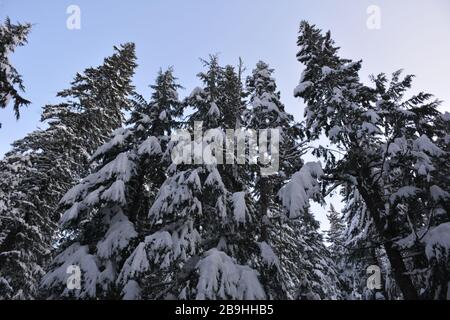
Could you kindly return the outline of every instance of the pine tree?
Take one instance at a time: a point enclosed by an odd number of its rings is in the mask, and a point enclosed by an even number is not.
[[[253,167],[254,181],[254,196],[257,200],[256,206],[262,225],[262,238],[266,244],[273,248],[277,257],[277,268],[265,276],[282,282],[285,295],[290,298],[329,299],[337,297],[337,291],[332,290],[336,280],[332,263],[318,230],[318,223],[309,212],[305,203],[303,213],[287,218],[284,209],[283,204],[277,196],[278,191],[302,168],[303,164],[301,157],[305,152],[305,141],[299,142],[303,137],[300,125],[294,122],[293,116],[285,111],[284,105],[280,102],[280,94],[277,90],[275,81],[272,77],[273,70],[266,63],[259,61],[247,81],[251,108],[247,114],[247,124],[249,129],[270,129],[278,132],[280,141],[278,149],[269,148],[266,152],[267,156],[279,162],[279,169],[269,175],[262,174],[267,165],[261,163]],[[285,196],[284,203],[289,202]],[[268,136],[273,139],[277,138]]]
[[[356,299],[397,299],[402,296],[398,293],[398,288],[392,280],[392,271],[386,262],[385,254],[380,244],[380,240],[374,227],[373,221],[361,196],[356,187],[351,187],[350,190],[342,190],[342,194],[345,206],[340,217],[339,230],[343,241],[335,247],[336,253],[335,257],[340,271],[343,290],[347,295],[347,299],[355,300]],[[367,285],[367,268],[372,265],[376,265],[380,267],[382,271],[382,289],[370,289]],[[345,224],[342,231],[341,223]]]
[[[145,238],[127,260],[119,278],[124,282],[138,283],[143,298],[161,299],[166,298],[191,299],[255,299],[274,298],[278,291],[266,286],[261,279],[264,268],[277,263],[276,258],[270,246],[261,240],[259,221],[245,182],[245,177],[233,176],[233,170],[225,167],[218,159],[223,151],[224,123],[235,126],[241,121],[239,111],[242,107],[239,79],[239,75],[234,73],[231,67],[220,68],[216,57],[212,56],[210,60],[205,62],[207,70],[198,75],[205,87],[194,89],[185,103],[193,108],[193,112],[187,117],[186,129],[194,126],[197,133],[193,141],[187,136],[187,145],[205,151],[202,156],[194,153],[193,163],[183,163],[171,166],[169,176],[161,187],[158,195],[149,213],[153,226],[153,232]],[[207,150],[214,138],[218,143],[216,150],[211,151],[217,158],[211,158]],[[197,124],[193,121],[201,121],[202,125]],[[204,133],[204,139],[198,133]]]
[[[431,297],[444,297],[447,287],[443,265],[445,259],[439,262],[439,276],[434,277],[435,273],[431,273],[432,283],[424,285],[419,270],[439,256],[448,241],[447,237],[439,237],[435,234],[448,226],[448,183],[441,180],[435,166],[446,157],[446,152],[438,146],[445,138],[444,130],[446,123],[445,117],[437,111],[438,101],[433,101],[431,94],[421,93],[410,98],[404,98],[411,85],[413,76],[401,77],[401,72],[395,72],[390,80],[383,74],[372,77],[373,88],[360,83],[358,73],[361,67],[361,61],[355,62],[340,57],[329,32],[324,35],[314,26],[302,21],[300,28],[298,60],[306,66],[294,95],[304,98],[307,105],[305,111],[307,135],[316,140],[323,131],[342,155],[338,161],[332,150],[321,147],[317,149],[315,154],[326,158],[326,173],[322,180],[333,187],[344,186],[344,190],[356,188],[367,210],[367,219],[372,220],[380,248],[384,251],[392,270],[393,276],[405,299],[417,299],[420,295]],[[433,247],[426,256],[423,247]],[[397,239],[409,237],[410,241],[405,240],[399,243]],[[415,257],[411,258],[412,251]]]
[[[331,203],[329,212],[327,215],[330,225],[330,229],[326,232],[326,239],[329,244],[329,249],[337,271],[339,280],[339,287],[345,299],[354,300],[366,298],[370,297],[370,292],[366,284],[367,277],[366,270],[368,266],[377,264],[371,255],[373,252],[373,246],[367,237],[367,225],[362,225],[367,221],[359,214],[366,213],[364,206],[358,200],[351,198],[344,199],[346,206],[343,211],[344,214],[337,212]]]
[[[12,24],[9,18],[6,18],[5,23],[0,26],[0,108],[6,108],[10,101],[13,100],[13,107],[17,119],[20,115],[19,111],[20,107],[30,104],[31,103],[19,94],[19,91],[24,91],[24,87],[21,75],[17,71],[11,64],[9,57],[15,50],[18,47],[26,44],[28,34],[31,28],[31,24]]]
[[[247,118],[247,126],[257,130],[266,129],[273,129],[268,131],[268,140],[277,138],[270,135],[273,132],[278,132],[279,142],[278,150],[267,150],[267,158],[274,157],[279,162],[279,169],[274,174],[265,176],[257,173],[255,187],[255,191],[259,204],[259,210],[262,217],[267,216],[270,211],[274,211],[276,197],[271,196],[281,188],[282,183],[300,169],[303,163],[301,157],[304,152],[303,145],[298,142],[302,135],[299,125],[294,123],[294,119],[292,115],[286,112],[284,106],[280,100],[280,93],[277,89],[275,81],[272,75],[273,71],[265,62],[259,61],[247,81],[247,89],[250,95],[250,100],[251,108],[248,113]],[[256,170],[260,172],[265,169],[264,165]]]
[[[119,283],[117,279],[126,259],[135,248],[139,239],[148,232],[147,213],[160,185],[164,180],[166,169],[170,159],[167,155],[168,137],[176,125],[176,121],[180,114],[181,108],[177,92],[180,87],[177,83],[171,69],[164,72],[160,71],[155,82],[151,87],[154,91],[148,103],[143,97],[136,94],[134,108],[128,123],[129,127],[117,129],[109,141],[96,150],[92,158],[97,164],[95,170],[78,184],[68,191],[61,201],[66,210],[61,219],[60,223],[71,236],[53,260],[50,270],[45,276],[42,283],[47,295],[52,298],[96,298],[109,299],[122,297],[126,299],[135,298],[139,293],[135,282]],[[66,268],[72,264],[80,266],[82,274],[82,290],[71,290],[65,286],[67,279]]]
[[[330,248],[332,252],[332,258],[338,258],[343,245],[345,240],[344,235],[345,227],[343,219],[339,212],[337,212],[332,204],[330,204],[330,208],[327,216],[330,226],[329,230],[326,232],[327,236],[326,239],[329,244],[330,242]]]
[[[130,105],[129,96],[133,89],[131,81],[135,66],[134,44],[128,44],[116,49],[116,53],[105,60],[103,65],[97,68],[87,68],[83,74],[77,74],[71,88],[58,93],[59,97],[67,98],[67,102],[56,105],[49,105],[44,107],[42,118],[48,125],[47,129],[34,131],[21,140],[14,142],[12,149],[1,162],[1,174],[4,178],[0,183],[0,187],[4,205],[0,211],[0,224],[2,231],[0,242],[0,277],[8,292],[2,290],[0,294],[4,298],[27,299],[36,297],[39,282],[47,264],[52,246],[57,238],[58,202],[67,190],[89,170],[89,156],[111,131],[119,126],[123,118],[123,111],[128,109]]]

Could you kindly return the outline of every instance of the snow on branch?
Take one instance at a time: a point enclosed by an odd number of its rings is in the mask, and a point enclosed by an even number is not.
[[[266,296],[261,284],[258,279],[258,274],[256,270],[244,265],[240,265],[232,258],[223,252],[213,248],[205,253],[205,256],[198,262],[197,267],[199,271],[199,280],[197,286],[197,294],[196,299],[202,300],[207,299],[237,299],[256,300],[265,299]]]
[[[278,195],[281,200],[283,205],[289,213],[289,218],[293,219],[301,215],[308,206],[310,199],[320,199],[320,188],[318,180],[323,174],[323,171],[320,162],[308,162],[297,172],[293,175],[291,180],[284,186],[279,191]]]

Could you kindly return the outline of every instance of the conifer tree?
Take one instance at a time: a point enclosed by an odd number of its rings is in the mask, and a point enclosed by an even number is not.
[[[60,223],[71,236],[53,260],[50,270],[43,279],[42,286],[50,298],[58,298],[111,299],[115,298],[134,299],[140,294],[135,281],[120,284],[117,280],[127,256],[134,250],[139,239],[148,232],[147,216],[149,208],[163,179],[171,156],[167,157],[168,136],[176,126],[176,121],[180,114],[181,108],[177,92],[180,87],[177,83],[171,69],[164,72],[160,71],[152,87],[153,91],[150,102],[146,102],[144,98],[136,94],[133,112],[128,123],[129,127],[117,129],[110,140],[97,149],[92,158],[97,164],[95,170],[78,184],[68,191],[61,201],[66,210],[61,219]],[[81,290],[69,290],[66,286],[67,277],[66,270],[69,265],[79,265],[82,275],[82,283]]]
[[[261,270],[273,264],[277,264],[276,257],[271,247],[266,243],[261,241],[259,221],[247,188],[242,183],[246,180],[231,176],[218,159],[223,151],[224,124],[235,125],[242,104],[239,100],[239,76],[233,73],[232,67],[220,68],[216,57],[212,56],[210,60],[205,62],[207,70],[198,75],[203,83],[203,88],[196,88],[186,100],[186,104],[194,109],[185,124],[205,136],[201,138],[197,134],[191,144],[189,136],[187,144],[193,148],[200,148],[202,155],[195,153],[191,163],[181,163],[172,165],[169,171],[169,176],[163,184],[155,201],[149,212],[149,217],[153,224],[153,233],[146,237],[127,260],[119,278],[125,282],[138,282],[143,298],[161,299],[166,298],[191,299],[256,299],[273,298],[280,292],[264,286],[264,281],[260,280]],[[215,150],[208,149],[213,139],[219,142]],[[194,121],[201,121],[203,126],[195,125]],[[234,101],[227,110],[226,102]]]
[[[298,60],[306,66],[298,86],[295,91],[295,95],[304,99],[307,105],[305,111],[307,135],[316,140],[323,132],[339,150],[342,156],[338,159],[325,147],[318,148],[315,154],[326,157],[326,173],[322,178],[326,185],[333,187],[344,186],[344,190],[356,188],[367,210],[366,223],[372,220],[378,243],[384,252],[392,270],[393,276],[405,299],[417,299],[421,295],[425,297],[443,298],[447,291],[446,270],[442,267],[447,261],[442,255],[450,240],[440,232],[448,227],[448,184],[440,179],[436,167],[447,155],[442,143],[446,138],[445,130],[449,120],[436,109],[440,102],[433,100],[430,94],[420,93],[410,98],[405,97],[412,82],[412,76],[401,77],[400,71],[394,73],[390,80],[383,74],[372,77],[373,87],[362,84],[358,75],[362,61],[354,62],[340,57],[329,32],[324,35],[314,26],[302,21],[300,28]],[[435,260],[436,270],[427,276],[430,280],[427,284],[418,270],[423,270],[423,266],[432,266]]]
[[[57,238],[58,202],[67,190],[89,170],[89,156],[111,131],[121,125],[124,111],[130,107],[129,96],[133,89],[131,81],[135,66],[134,44],[128,44],[116,49],[115,54],[105,59],[104,64],[97,68],[87,68],[83,74],[77,74],[71,88],[58,93],[58,97],[67,98],[66,102],[56,105],[45,105],[41,119],[48,124],[48,128],[34,131],[13,144],[13,148],[0,163],[2,178],[0,184],[3,205],[0,211],[0,227],[2,236],[0,240],[0,277],[5,289],[1,289],[0,296],[17,299],[28,299],[36,297],[40,279],[47,264],[53,244]]]
[[[338,284],[344,298],[351,300],[361,299],[367,296],[368,289],[366,285],[366,270],[369,265],[378,264],[368,258],[372,249],[370,242],[363,236],[365,233],[364,219],[359,220],[357,213],[366,212],[364,207],[359,202],[354,199],[344,199],[347,205],[344,209],[345,215],[337,212],[331,203],[327,216],[330,224],[330,229],[326,232],[326,239],[329,244],[329,250],[337,271],[339,280]]]
[[[272,76],[273,71],[266,63],[259,61],[247,81],[250,103],[251,107],[246,117],[248,128],[269,129],[278,131],[280,142],[277,150],[268,148],[267,157],[278,157],[279,169],[269,175],[262,174],[266,165],[260,164],[253,168],[254,178],[254,194],[257,199],[257,209],[262,225],[262,238],[269,244],[274,247],[279,261],[277,273],[272,273],[271,278],[279,278],[283,284],[285,293],[291,298],[325,299],[336,298],[336,293],[323,288],[329,286],[335,279],[334,270],[326,249],[318,232],[318,223],[305,207],[304,214],[299,214],[286,218],[283,205],[276,193],[302,168],[303,164],[301,157],[305,152],[305,143],[300,124],[294,122],[293,116],[285,111],[285,107],[280,100],[280,94],[277,90],[276,83]],[[312,252],[321,252],[316,257]],[[283,202],[289,202],[286,196]]]
[[[10,101],[13,101],[13,107],[17,119],[20,115],[19,111],[20,107],[28,105],[30,102],[21,96],[19,92],[24,91],[24,87],[21,75],[17,71],[11,63],[9,57],[15,50],[18,47],[26,44],[28,34],[31,28],[31,24],[12,24],[9,18],[6,18],[5,23],[0,26],[0,108],[6,108]]]
[[[345,227],[343,219],[339,212],[337,212],[332,204],[330,204],[330,208],[327,217],[330,224],[330,229],[326,232],[327,236],[326,239],[329,244],[330,242],[330,248],[333,254],[332,255],[333,258],[337,258],[341,249],[344,244],[345,239],[343,238],[344,236]]]
[[[298,143],[301,136],[301,131],[299,125],[295,123],[293,116],[285,111],[285,107],[280,100],[280,93],[277,89],[275,81],[272,75],[273,71],[265,62],[259,61],[247,81],[247,87],[250,97],[250,102],[251,108],[247,115],[247,126],[256,130],[267,129],[272,129],[275,131],[268,131],[268,140],[277,138],[269,136],[271,132],[277,132],[280,142],[277,150],[267,150],[267,157],[279,157],[279,170],[270,175],[265,176],[257,173],[255,187],[255,192],[259,202],[258,208],[262,217],[267,216],[270,211],[278,211],[274,208],[278,205],[274,203],[276,197],[271,196],[280,189],[283,181],[287,180],[290,176],[301,168],[302,164],[301,156],[305,151],[302,144]],[[261,172],[260,168],[256,170]]]

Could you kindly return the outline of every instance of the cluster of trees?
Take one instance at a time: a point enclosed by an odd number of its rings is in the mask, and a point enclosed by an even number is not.
[[[362,63],[341,58],[331,36],[306,22],[300,24],[298,60],[306,67],[293,94],[304,99],[306,105],[304,122],[298,122],[286,111],[269,65],[260,61],[245,80],[243,64],[221,66],[216,55],[204,61],[204,70],[198,74],[200,86],[184,99],[179,98],[180,85],[172,69],[161,70],[155,79],[149,101],[136,92],[131,80],[137,65],[133,43],[121,45],[99,66],[76,75],[69,88],[58,93],[64,102],[43,107],[42,120],[48,125],[13,143],[12,148],[0,162],[0,299],[400,299],[448,299],[450,232],[450,166],[448,162],[450,116],[437,111],[438,103],[427,92],[405,98],[413,78],[396,72],[389,78],[383,74],[372,77],[373,85],[364,85],[357,76]],[[264,162],[204,163],[195,159],[190,163],[174,164],[170,156],[178,143],[169,137],[177,129],[213,130],[234,145],[243,137],[236,134],[230,138],[226,129],[278,129],[280,139],[278,149],[266,148],[263,157],[279,156],[279,171],[269,176],[264,175]],[[23,88],[20,76],[8,61],[8,54],[26,41],[30,25],[12,25],[8,20],[0,28],[0,103],[5,108],[11,100],[16,111],[29,102],[17,93]],[[339,190],[345,202],[344,212],[329,211],[330,229],[324,238],[309,206],[310,199],[321,202],[334,190]],[[382,269],[382,288],[377,290],[367,288],[366,268],[375,264]],[[72,265],[80,269],[80,288],[66,285]],[[211,138],[193,134],[192,148],[207,146]],[[304,163],[302,156],[310,150],[321,161]],[[312,146],[327,137],[332,147]]]

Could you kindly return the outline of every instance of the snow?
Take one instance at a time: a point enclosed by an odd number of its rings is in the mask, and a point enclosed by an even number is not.
[[[236,222],[244,224],[246,223],[246,216],[248,216],[248,209],[246,205],[245,196],[246,196],[246,192],[237,192],[232,194],[233,210],[233,215]]]
[[[371,123],[375,124],[379,121],[380,117],[378,115],[375,111],[375,110],[370,109],[364,113],[364,117],[365,116],[369,119]]]
[[[158,220],[163,215],[172,213],[175,209],[180,216],[189,214],[197,211],[200,215],[202,210],[201,202],[196,197],[194,193],[202,189],[199,189],[200,183],[197,170],[192,170],[194,171],[181,172],[166,180],[160,188],[158,195],[149,211],[149,217],[153,217],[153,219]],[[189,174],[189,180],[185,180],[185,174]]]
[[[425,243],[425,252],[428,260],[435,258],[439,261],[443,259],[447,260],[450,255],[450,222],[446,222],[448,223],[443,223],[432,229],[425,235],[422,241]]]
[[[198,170],[192,170],[194,171],[190,172],[189,176],[186,180],[186,183],[193,185],[195,190],[201,190],[202,188],[200,179],[198,175]]]
[[[329,139],[334,139],[338,137],[339,134],[342,130],[343,129],[339,126],[336,125],[334,126],[329,130],[328,135],[331,138]]]
[[[167,114],[165,110],[163,110],[159,115],[158,119],[162,121],[165,120],[167,118]]]
[[[111,197],[111,199],[117,199],[117,201],[124,201],[125,199],[121,193],[125,189],[121,184],[130,180],[135,171],[135,166],[134,162],[130,160],[126,152],[118,154],[116,158],[102,167],[98,172],[90,174],[80,183],[71,188],[60,200],[60,204],[71,204],[77,201],[77,199],[84,197],[88,189],[95,184],[104,182],[114,177],[123,181],[119,182],[110,187],[102,196],[102,198],[106,198]],[[88,202],[96,201],[97,194],[92,195]]]
[[[259,61],[257,64],[257,77],[264,78],[268,79],[273,80],[273,78],[271,78],[271,74],[269,70],[267,68],[267,64],[262,61]]]
[[[208,112],[208,114],[209,116],[218,117],[220,116],[220,112],[218,107],[216,103],[212,102],[210,106],[210,108]]]
[[[278,195],[281,200],[283,205],[289,211],[289,218],[295,218],[301,215],[309,204],[309,199],[320,197],[320,190],[318,180],[323,174],[320,162],[308,162],[299,171],[295,173],[287,184],[280,189]]]
[[[203,89],[199,87],[195,87],[192,91],[189,97],[189,99],[197,98],[195,99],[199,100],[202,100],[201,95],[204,94],[204,90]]]
[[[449,122],[450,122],[450,113],[448,112],[444,112],[441,116],[444,121]]]
[[[430,188],[430,194],[434,201],[445,200],[449,198],[450,196],[450,194],[442,189],[438,186],[436,185],[432,185]]]
[[[4,201],[0,199],[0,212],[5,211],[7,208],[5,201]]]
[[[227,210],[226,201],[224,195],[221,195],[217,197],[217,199],[215,207],[216,208],[216,212],[220,217],[224,219],[225,218],[227,214]]]
[[[145,246],[145,242],[141,242],[127,259],[124,264],[121,271],[117,281],[124,283],[133,278],[138,277],[144,273],[150,268],[150,264],[148,260]]]
[[[415,233],[410,234],[406,237],[396,241],[396,245],[400,247],[405,249],[413,247],[418,237],[425,246],[425,253],[428,260],[435,258],[439,261],[442,260],[446,261],[450,255],[450,222],[445,222],[447,223],[442,223],[435,227],[429,229],[422,229],[417,232],[417,238]]]
[[[397,191],[391,195],[389,199],[391,203],[395,203],[396,200],[402,198],[408,198],[414,196],[419,192],[422,191],[418,188],[413,186],[405,186],[400,188]]]
[[[194,227],[192,220],[188,220],[188,222],[172,234],[172,241],[173,253],[174,259],[180,259],[186,261],[188,257],[195,254],[197,250],[197,248],[201,241],[201,236]]]
[[[429,139],[427,135],[423,134],[418,138],[414,141],[413,146],[414,149],[420,151],[426,152],[431,155],[434,156],[439,156],[444,154],[444,151],[442,150],[438,147]]]
[[[103,191],[105,188],[102,186],[100,186],[100,187],[93,191],[88,194],[83,201],[82,201],[84,205],[88,206],[92,206],[97,205],[100,199],[100,195]]]
[[[366,131],[368,134],[379,133],[380,131],[377,126],[374,125],[374,124],[367,122],[363,122],[362,127],[362,131]]]
[[[346,70],[350,69],[359,64],[359,62],[357,61],[352,61],[347,63],[346,63],[340,66],[340,70]]]
[[[394,156],[398,153],[401,152],[402,149],[394,142],[393,142],[389,144],[388,149],[387,151],[389,155]]]
[[[67,210],[66,210],[60,219],[59,223],[61,226],[65,226],[66,225],[72,221],[77,219],[80,211],[81,211],[83,207],[81,203],[80,202],[76,202]]]
[[[146,237],[144,241],[139,244],[134,251],[125,262],[118,279],[118,282],[124,283],[131,279],[139,277],[145,272],[149,270],[151,265],[161,269],[169,268],[176,260],[185,261],[196,252],[196,249],[201,239],[199,234],[193,227],[192,221],[171,232],[165,231],[158,231]]]
[[[261,96],[256,96],[252,98],[251,105],[254,108],[260,108],[262,113],[263,112],[274,112],[280,115],[280,111],[278,107],[273,101],[275,101],[278,99],[271,93],[265,92],[260,95]]]
[[[274,265],[278,268],[280,268],[280,264],[279,259],[275,253],[274,252],[271,246],[264,241],[259,243],[259,245],[261,252],[261,258],[262,256],[264,262],[268,265],[270,266]]]
[[[185,262],[189,256],[193,255],[196,251],[197,246],[201,239],[199,234],[193,227],[192,221],[182,226],[177,230],[173,231],[171,235],[168,231],[160,231],[146,237],[145,241],[149,255],[149,258],[153,260],[152,263],[159,265],[160,268],[166,268],[175,260],[180,259]]]
[[[150,259],[152,259],[154,264],[158,264],[161,269],[167,268],[172,261],[172,249],[174,244],[172,239],[172,235],[167,231],[159,231],[145,238],[146,247],[147,245]]]
[[[0,277],[0,289],[1,287],[2,291],[5,291],[9,293],[15,292],[14,291],[12,287],[11,287],[9,283],[4,277]]]
[[[87,187],[87,186],[82,183],[81,183],[74,186],[70,189],[65,194],[60,201],[60,204],[72,204],[76,202],[78,198],[83,196],[86,191]]]
[[[123,300],[139,300],[141,296],[141,289],[139,285],[136,281],[132,280],[131,280],[129,281],[128,281],[124,288],[122,290]]]
[[[200,300],[211,299],[235,299],[240,300],[244,299],[253,300],[265,299],[266,295],[259,280],[257,271],[247,266],[237,264],[235,260],[223,252],[213,248],[206,252],[196,266],[199,272],[199,277],[196,289],[197,289],[196,299]]]
[[[97,247],[97,254],[100,258],[107,259],[111,257],[119,252],[123,249],[127,247],[131,239],[137,237],[137,233],[135,230],[133,225],[128,219],[122,212],[118,212],[111,220],[110,226],[104,238],[98,242]]]
[[[60,254],[55,257],[54,264],[60,264],[59,267],[48,273],[43,278],[41,284],[44,288],[60,287],[65,288],[61,294],[62,297],[67,297],[73,294],[78,298],[94,298],[96,295],[96,289],[99,272],[96,259],[93,255],[89,254],[89,249],[87,245],[82,246],[78,243],[74,243]],[[71,275],[67,273],[69,266],[79,266],[81,273],[81,289],[77,290],[69,290],[66,285],[69,276]]]
[[[151,156],[153,155],[157,155],[162,154],[162,150],[159,142],[157,138],[153,136],[150,136],[139,146],[138,153],[140,155],[146,154]]]
[[[123,128],[119,128],[114,131],[112,135],[112,139],[104,144],[98,148],[94,154],[93,153],[92,159],[94,159],[100,156],[101,155],[105,154],[115,147],[123,145],[123,144],[127,138],[131,135],[131,131],[128,129]]]
[[[119,204],[122,205],[126,205],[125,186],[124,182],[121,180],[116,180],[108,189],[104,191],[101,197],[101,199],[114,202]]]
[[[152,120],[148,115],[144,114],[141,113],[140,115],[141,117],[139,121],[141,123],[151,123],[152,121]]]
[[[327,66],[323,66],[321,69],[322,74],[325,76],[326,76],[336,71],[336,70],[333,69]]]
[[[205,182],[205,185],[213,186],[219,188],[217,189],[224,190],[225,188],[221,176],[217,169],[214,167],[213,167],[210,172]]]
[[[333,88],[333,94],[330,100],[331,103],[340,103],[342,102],[344,98],[342,92],[343,91],[339,88]],[[329,107],[329,109],[327,109],[327,114],[331,114],[334,112],[335,108],[333,107]]]
[[[90,175],[85,179],[88,181],[97,183],[105,181],[112,178],[114,175],[119,179],[123,180],[124,182],[128,182],[132,176],[135,170],[135,166],[134,162],[129,159],[126,152],[122,152],[113,160],[100,169],[98,172]]]
[[[101,286],[103,290],[108,290],[109,286],[114,283],[117,273],[116,275],[116,270],[115,263],[112,262],[114,261],[108,260],[107,259],[105,268],[104,269],[98,276],[98,282]]]

